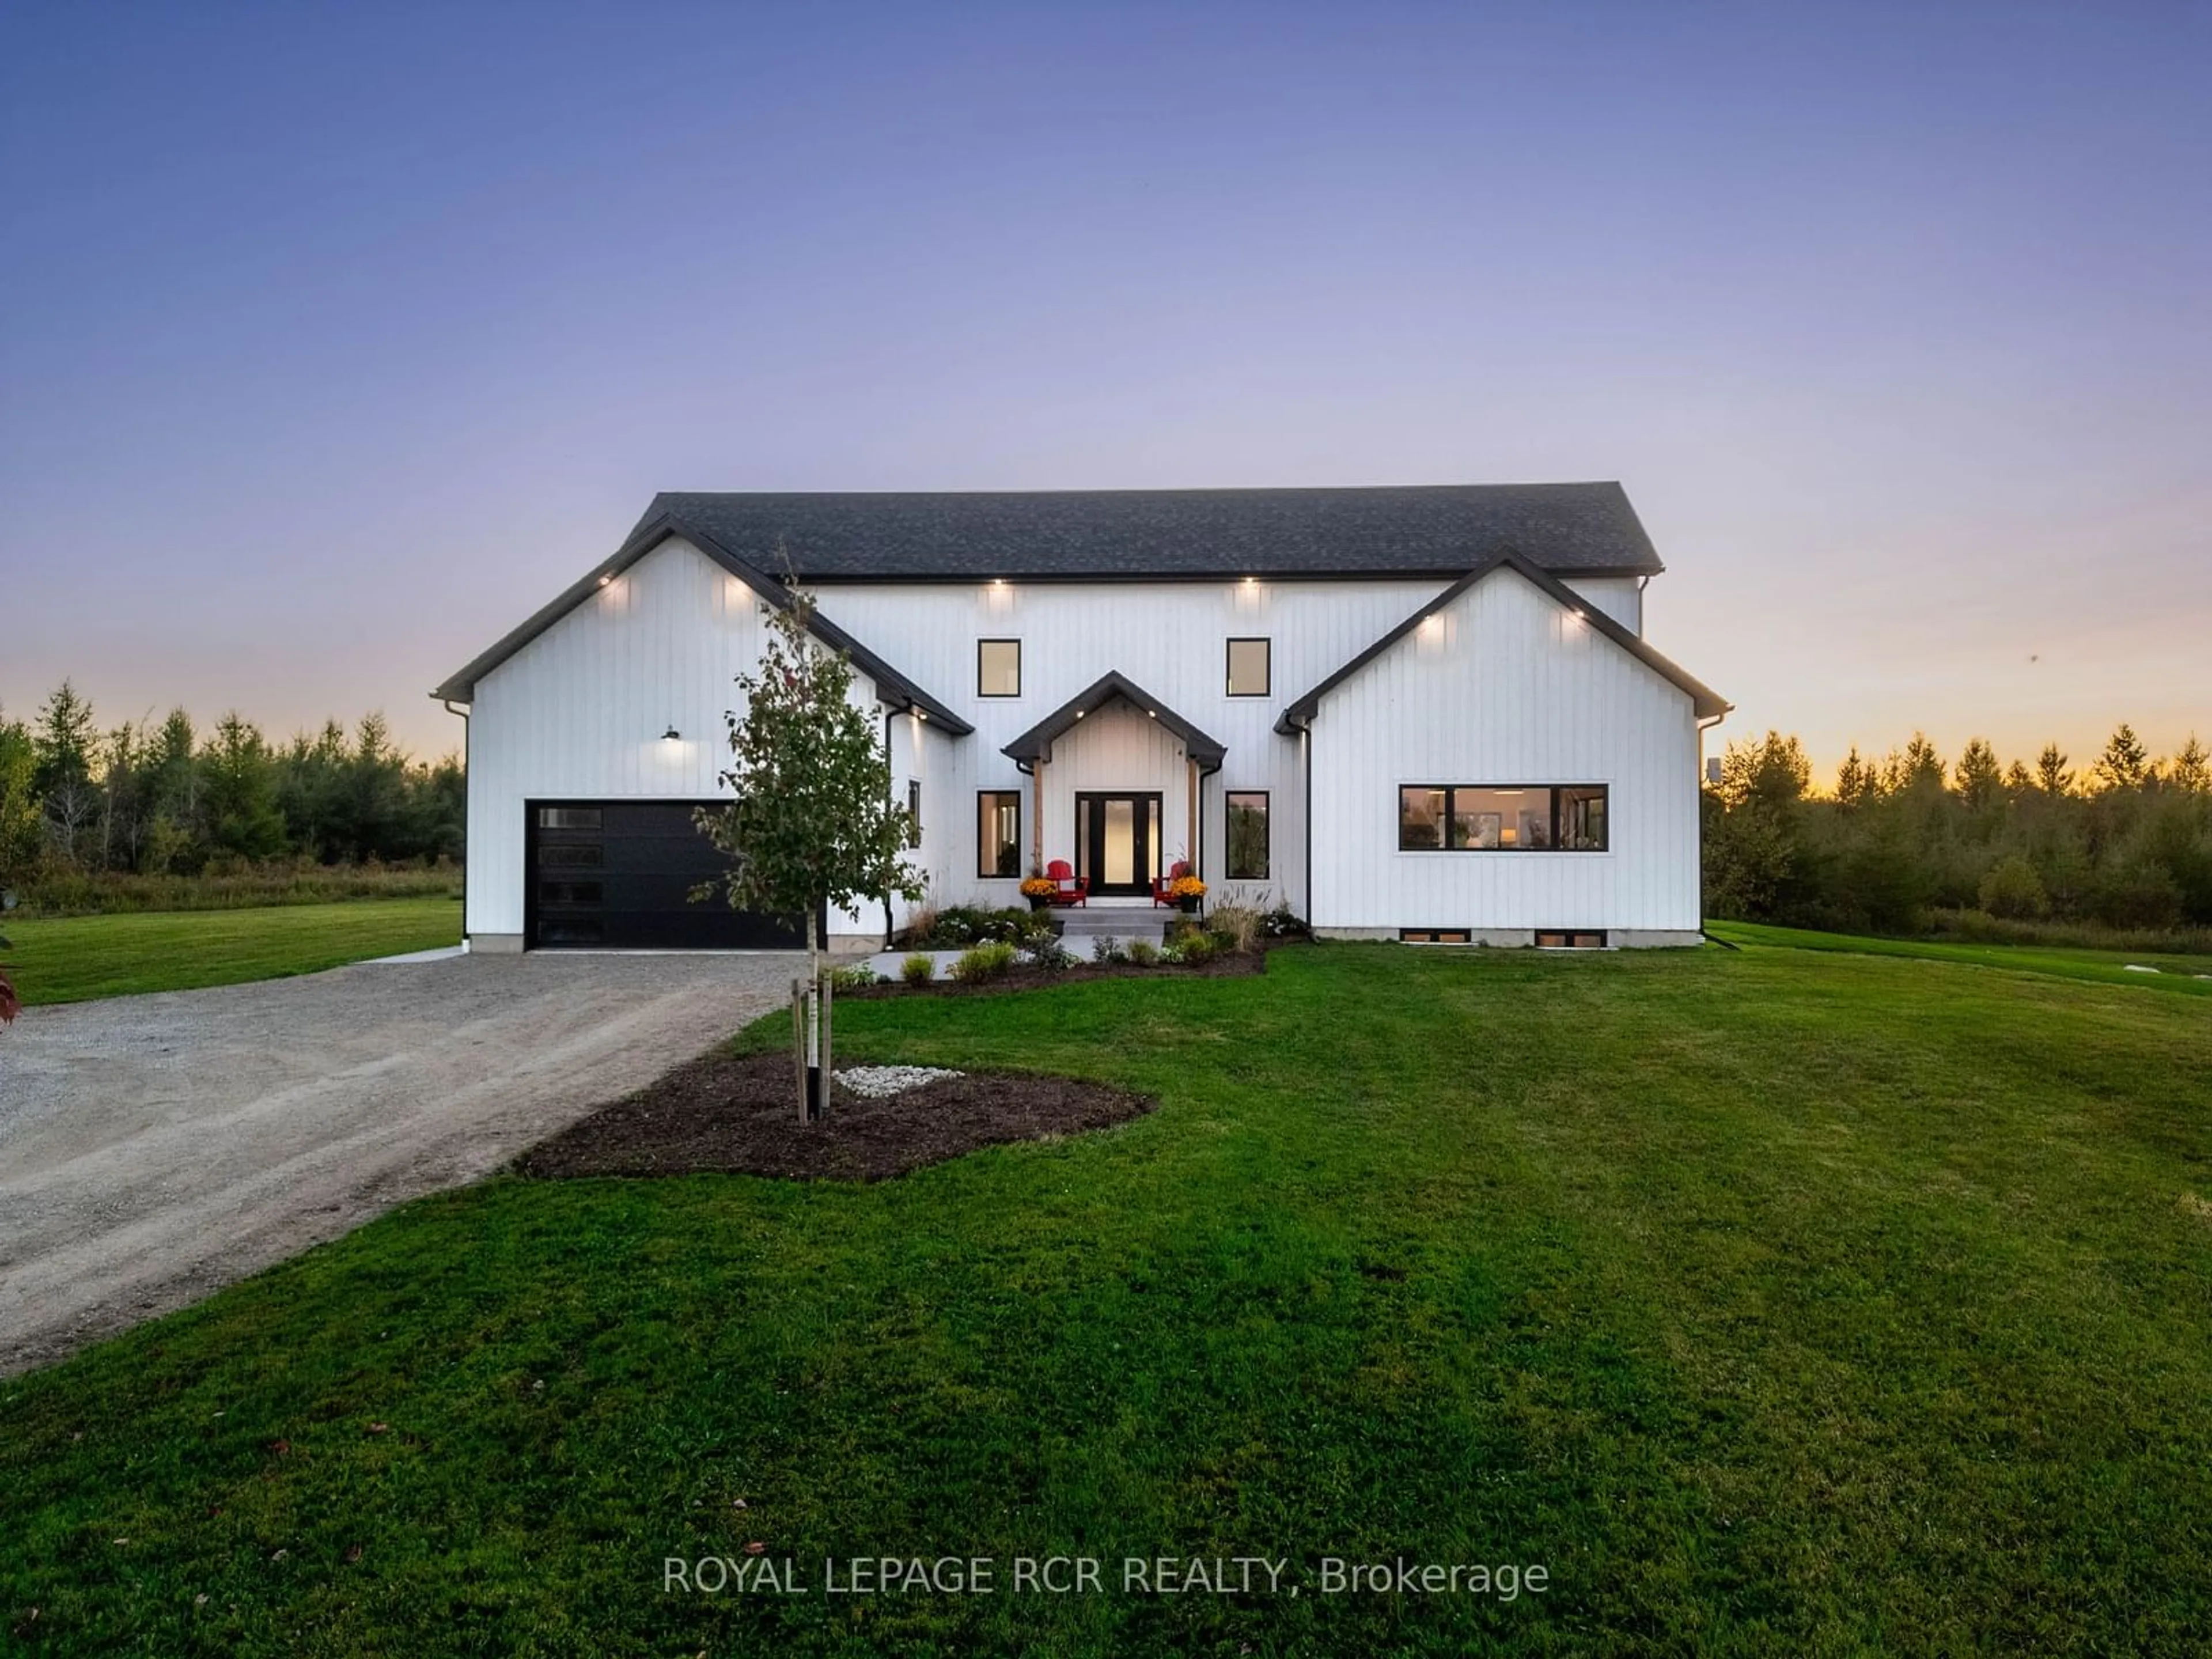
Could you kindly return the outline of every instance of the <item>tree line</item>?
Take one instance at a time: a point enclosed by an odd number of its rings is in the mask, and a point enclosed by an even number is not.
[[[465,777],[458,758],[417,763],[395,745],[380,714],[366,716],[349,733],[334,720],[278,746],[234,711],[203,733],[185,709],[102,729],[89,702],[64,680],[27,722],[0,713],[0,887],[22,886],[54,873],[186,876],[227,872],[286,859],[326,865],[423,862],[461,857],[465,836]]]
[[[2212,767],[2194,733],[2173,757],[2155,760],[2125,723],[2081,771],[2052,743],[2033,763],[2002,763],[1990,743],[1976,738],[1950,763],[1922,734],[1877,761],[1850,750],[1829,791],[1816,792],[1800,740],[1776,733],[1726,745],[1717,781],[1705,789],[1705,894],[1708,915],[1851,931],[1916,932],[1939,909],[2020,923],[2056,920],[2139,932],[2212,925]]]

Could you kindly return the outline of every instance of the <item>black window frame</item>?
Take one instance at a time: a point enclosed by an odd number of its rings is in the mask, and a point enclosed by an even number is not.
[[[978,639],[976,654],[976,694],[978,697],[999,701],[1018,699],[1022,694],[1023,673],[1023,641],[1019,636],[990,636]],[[984,652],[987,647],[994,645],[1012,646],[1014,653],[1014,690],[996,692],[984,690]]]
[[[1022,804],[1023,791],[1017,789],[981,789],[977,791],[975,824],[977,832],[976,877],[980,879],[1000,879],[1018,878],[1021,876]],[[986,801],[1002,801],[1010,799],[1013,803],[1013,834],[1011,846],[1012,867],[1011,871],[986,867],[984,858],[985,846],[983,830]]]
[[[1610,853],[1610,784],[1599,782],[1554,783],[1422,783],[1398,785],[1398,850],[1402,853],[1455,853],[1502,854],[1561,853],[1577,855]],[[1547,841],[1540,846],[1516,843],[1492,847],[1452,844],[1452,828],[1459,817],[1455,795],[1459,792],[1544,792],[1547,799]],[[1596,845],[1569,846],[1562,843],[1560,834],[1565,795],[1572,791],[1588,799],[1593,793],[1601,805],[1601,832]],[[1439,820],[1441,839],[1438,844],[1413,844],[1406,841],[1406,794],[1414,792],[1440,793],[1443,799]]]
[[[922,847],[923,832],[921,813],[921,784],[918,779],[908,779],[907,806],[909,821],[909,837],[907,844],[908,850],[918,850]]]
[[[1224,647],[1224,696],[1234,698],[1264,698],[1272,696],[1272,636],[1228,636]],[[1238,691],[1234,689],[1233,665],[1235,648],[1238,644],[1256,644],[1265,647],[1265,665],[1262,688],[1256,691]]]
[[[1223,861],[1224,879],[1241,881],[1266,881],[1272,878],[1272,805],[1270,790],[1224,790]],[[1261,867],[1256,874],[1239,873],[1234,866],[1235,839],[1233,830],[1233,815],[1239,799],[1259,799],[1262,846]]]

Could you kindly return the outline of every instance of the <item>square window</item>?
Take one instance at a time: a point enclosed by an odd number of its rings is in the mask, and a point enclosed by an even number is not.
[[[1021,694],[1021,641],[1007,639],[978,641],[978,696],[984,697],[1018,697]]]
[[[1267,697],[1271,690],[1271,640],[1262,637],[1231,639],[1227,641],[1227,696]]]
[[[1021,871],[1020,825],[1020,793],[1017,791],[987,791],[979,793],[977,874],[985,878],[1019,877]]]
[[[1226,794],[1226,873],[1230,879],[1265,880],[1269,875],[1269,797],[1267,792],[1231,792]]]

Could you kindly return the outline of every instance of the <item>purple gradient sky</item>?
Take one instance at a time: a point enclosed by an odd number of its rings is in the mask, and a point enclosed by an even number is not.
[[[1723,734],[1796,729],[1826,771],[1849,742],[1884,749],[1923,724],[1948,753],[1979,732],[2011,756],[2055,736],[2082,759],[2123,716],[2164,753],[2212,712],[2212,8],[1751,7],[1359,8],[104,7],[15,4],[0,21],[0,705],[21,714],[69,673],[111,722],[182,701],[205,720],[233,705],[277,732],[380,706],[417,751],[454,746],[459,727],[422,693],[611,549],[656,489],[1036,488],[1621,478],[1673,568],[1651,588],[1651,637],[1740,705]]]

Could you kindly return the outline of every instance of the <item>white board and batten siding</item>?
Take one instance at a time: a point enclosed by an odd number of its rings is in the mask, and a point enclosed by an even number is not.
[[[889,713],[859,673],[854,699],[888,733],[894,800],[919,783],[924,835],[913,857],[933,903],[1017,904],[1018,879],[977,873],[978,791],[1014,790],[1023,797],[1022,861],[1074,858],[1076,793],[1160,793],[1164,864],[1190,853],[1188,764],[1171,731],[1127,707],[1101,708],[1059,739],[1039,792],[1002,749],[1107,673],[1118,672],[1226,747],[1223,767],[1200,783],[1200,869],[1216,902],[1288,903],[1326,930],[1394,934],[1402,927],[1602,928],[1626,943],[1693,935],[1698,925],[1697,729],[1688,696],[1510,571],[1495,574],[1328,694],[1312,720],[1310,790],[1300,739],[1273,730],[1283,708],[1434,599],[1449,584],[1435,578],[1348,581],[831,582],[817,586],[820,611],[976,728],[957,739],[914,713]],[[765,623],[753,591],[680,537],[663,543],[477,682],[470,715],[468,934],[485,945],[520,941],[526,910],[526,804],[533,800],[719,799],[735,678],[757,665]],[[1605,854],[1401,854],[1397,849],[1397,787],[1435,784],[1607,784],[1611,847]],[[1246,790],[1269,796],[1270,862],[1264,879],[1227,880],[1225,795]],[[1232,636],[1271,641],[1268,695],[1229,696],[1225,652]],[[981,696],[976,642],[989,637],[1022,641],[1020,696]],[[1634,579],[1589,578],[1570,583],[1587,602],[1640,633],[1643,593]],[[881,908],[831,919],[832,933],[881,933]]]
[[[728,796],[718,776],[728,763],[725,714],[737,703],[736,678],[758,665],[766,628],[758,596],[686,542],[670,541],[637,562],[478,682],[470,713],[468,787],[470,842],[465,929],[479,949],[520,939],[525,927],[526,803],[532,800],[633,799],[708,799]],[[880,721],[872,684],[857,673],[854,701]],[[880,913],[870,923],[851,919],[852,931],[881,933]]]
[[[1110,672],[1117,672],[1225,746],[1222,769],[1202,781],[1201,872],[1215,902],[1287,902],[1304,914],[1305,848],[1297,742],[1273,730],[1284,706],[1434,598],[1447,582],[1424,578],[1376,581],[1274,581],[825,583],[815,590],[823,612],[975,726],[972,737],[923,745],[935,773],[926,778],[926,853],[936,903],[1018,904],[1018,878],[977,875],[977,791],[1016,790],[1023,795],[1023,867],[1035,842],[1033,785],[1002,748]],[[1046,766],[1043,859],[1074,861],[1073,790],[1162,792],[1164,865],[1188,852],[1187,767],[1146,744],[1093,749],[1077,730]],[[1231,883],[1225,878],[1225,793],[1267,791],[1271,818],[1270,868],[1266,878]],[[1014,699],[978,696],[976,643],[985,638],[1022,641],[1022,694]],[[1226,653],[1230,637],[1266,637],[1272,642],[1268,696],[1228,696]]]
[[[1510,570],[1493,573],[1325,696],[1312,722],[1314,921],[1328,932],[1391,937],[1405,927],[1468,929],[1509,942],[1537,929],[1603,929],[1614,943],[1688,943],[1699,929],[1698,723],[1689,695]],[[1399,851],[1399,789],[1405,785],[1607,785],[1609,844],[1606,852]]]

